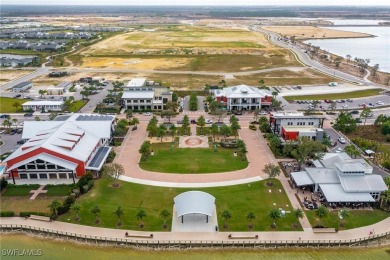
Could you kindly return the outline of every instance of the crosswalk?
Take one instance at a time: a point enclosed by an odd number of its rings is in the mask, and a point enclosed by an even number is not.
[[[184,111],[180,114],[187,115],[206,115],[209,114],[204,111]]]

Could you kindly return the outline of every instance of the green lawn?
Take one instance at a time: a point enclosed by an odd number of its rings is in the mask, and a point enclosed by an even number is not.
[[[119,206],[123,207],[124,214],[121,228],[126,229],[137,230],[139,223],[135,217],[138,210],[143,209],[146,213],[147,217],[143,220],[145,226],[144,230],[157,231],[161,231],[163,222],[159,215],[161,209],[166,209],[170,211],[172,217],[173,203],[173,198],[180,193],[194,189],[172,188],[158,187],[142,185],[120,181],[120,188],[111,188],[112,180],[104,178],[95,182],[94,188],[90,192],[78,199],[78,203],[82,206],[79,222],[74,222],[74,213],[68,213],[60,217],[59,220],[67,222],[77,223],[85,225],[94,225],[94,217],[89,211],[94,205],[98,205],[101,209],[101,223],[97,226],[102,227],[112,228],[116,227],[116,218],[113,212]],[[251,211],[257,216],[253,222],[255,231],[265,231],[272,230],[271,226],[271,221],[268,215],[271,209],[277,208],[282,208],[288,211],[292,211],[292,207],[279,181],[275,180],[273,187],[269,187],[262,181],[240,185],[223,187],[195,189],[196,190],[207,192],[216,197],[216,203],[219,225],[222,231],[223,221],[221,214],[225,209],[229,209],[232,213],[232,217],[229,222],[229,226],[228,230],[235,231],[248,231],[248,222],[246,218],[247,214]],[[283,231],[296,230],[293,226],[295,219],[292,213],[287,213],[286,217],[277,221],[277,230]],[[167,221],[170,230],[172,221],[170,217]]]
[[[69,109],[69,112],[78,112],[86,103],[82,100],[76,100],[78,101],[74,101],[71,105]]]
[[[45,188],[47,191],[45,195],[46,196],[67,196],[71,190],[71,185],[49,185],[51,186],[46,186]]]
[[[283,98],[287,100],[287,101],[302,100],[317,100],[332,99],[330,100],[339,99],[356,98],[372,96],[379,95],[379,93],[384,90],[383,89],[377,88],[375,89],[371,89],[355,91],[351,92],[341,93],[328,94],[314,95],[293,96],[284,96]]]
[[[38,189],[40,185],[36,184],[37,185],[32,185],[24,186],[26,185],[20,186],[11,186],[7,187],[6,191],[1,195],[3,196],[9,197],[12,196],[28,196],[30,195],[30,191],[33,190]]]
[[[149,157],[146,161],[141,161],[139,165],[143,170],[171,173],[213,173],[230,171],[234,171],[246,168],[248,165],[248,161],[243,161],[238,157],[233,156],[234,149],[230,149],[219,147],[216,153],[213,148],[177,148],[177,144],[171,152],[171,143],[162,143],[160,144],[152,144],[152,148],[154,151],[154,155]]]
[[[20,111],[21,107],[21,105],[27,101],[28,100],[16,99],[12,98],[0,97],[0,113],[15,113]],[[17,108],[12,105],[16,102],[18,102],[20,106]]]
[[[387,212],[375,209],[376,210],[351,210],[349,218],[345,220],[345,226],[342,228],[338,225],[340,224],[338,216],[338,211],[330,211],[327,217],[322,220],[322,225],[324,226],[336,228],[340,229],[349,229],[356,228],[373,224],[389,217],[390,217],[390,212]],[[310,211],[305,211],[308,218],[312,226],[317,225],[318,219],[315,214],[315,210]]]

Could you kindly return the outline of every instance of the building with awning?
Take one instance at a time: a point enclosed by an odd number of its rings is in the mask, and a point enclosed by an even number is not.
[[[361,159],[352,159],[347,153],[326,153],[322,159],[313,162],[314,167],[307,167],[304,171],[294,172],[291,173],[291,182],[297,187],[304,188],[316,192],[320,192],[325,198],[327,202],[374,202],[378,200],[381,192],[388,189],[381,175],[376,175],[372,173],[373,169],[367,162]]]
[[[74,182],[88,171],[92,171],[97,178],[111,150],[108,144],[111,139],[112,127],[114,120],[114,116],[76,114],[61,116],[52,121],[26,121],[24,125],[23,138],[27,141],[8,157],[4,161],[6,164],[6,172],[9,178],[15,183],[17,179],[22,179],[26,182],[33,184],[39,180],[47,180],[70,179]]]

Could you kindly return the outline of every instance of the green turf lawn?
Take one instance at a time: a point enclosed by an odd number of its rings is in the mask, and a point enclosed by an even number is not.
[[[338,211],[333,211],[329,212],[326,218],[322,219],[322,225],[328,227],[338,228],[339,230],[356,228],[373,224],[389,217],[390,217],[390,212],[386,212],[381,210],[376,209],[374,210],[350,210],[350,216],[347,220],[346,218],[344,227],[340,227],[339,224],[340,224],[338,216]],[[305,211],[308,218],[312,226],[318,225],[318,219],[315,214],[315,210],[310,211]]]
[[[8,186],[6,190],[6,191],[1,195],[6,197],[17,196],[28,196],[30,195],[30,191],[33,190],[38,189],[40,185],[36,184],[38,185],[20,186]]]
[[[78,101],[74,101],[71,105],[69,109],[69,112],[78,112],[86,103],[82,100],[76,100]]]
[[[371,89],[355,91],[351,92],[339,93],[329,94],[313,95],[293,96],[284,96],[283,98],[287,100],[287,101],[302,100],[317,100],[332,99],[330,100],[338,99],[357,98],[378,95],[384,89],[380,89],[378,88],[376,89]]]
[[[171,173],[212,173],[232,171],[243,169],[248,166],[248,161],[243,161],[238,157],[233,156],[234,149],[230,149],[219,147],[216,153],[213,148],[177,148],[177,145],[171,152],[171,143],[158,143],[156,144],[152,144],[152,148],[154,151],[154,155],[149,157],[146,161],[141,161],[139,165],[143,170]]]
[[[71,185],[49,185],[51,186],[47,186],[44,188],[48,191],[45,194],[45,196],[67,196],[71,190]]]
[[[20,106],[28,100],[10,98],[2,97],[0,97],[0,113],[14,113],[18,112],[23,108]],[[17,109],[12,105],[16,102],[18,102],[20,105]]]
[[[207,192],[216,197],[216,202],[219,226],[222,230],[223,220],[220,216],[223,210],[228,209],[232,212],[232,217],[229,222],[229,231],[248,231],[248,222],[246,218],[247,214],[251,211],[257,216],[253,222],[255,231],[272,230],[271,226],[271,221],[268,215],[271,209],[276,208],[282,208],[288,211],[292,211],[292,207],[279,181],[275,180],[275,185],[270,188],[262,181],[246,184],[233,186],[210,188],[190,189],[158,187],[142,185],[120,181],[120,188],[111,188],[112,180],[107,178],[103,178],[96,181],[92,190],[77,200],[82,207],[79,224],[88,225],[94,225],[94,217],[89,211],[94,205],[98,205],[101,209],[101,222],[98,227],[116,228],[117,219],[113,213],[118,206],[123,207],[124,215],[122,219],[123,224],[120,228],[133,230],[137,230],[139,223],[135,217],[138,210],[143,209],[146,213],[147,217],[143,220],[145,226],[144,230],[157,231],[162,231],[163,220],[158,216],[161,210],[166,209],[170,211],[172,217],[173,203],[173,198],[180,193],[191,190],[197,190]],[[293,226],[295,219],[292,213],[286,215],[286,217],[277,221],[277,230],[283,231],[296,230]],[[70,212],[58,218],[62,221],[76,223],[74,220],[74,214]],[[171,228],[172,218],[167,219],[168,230]]]

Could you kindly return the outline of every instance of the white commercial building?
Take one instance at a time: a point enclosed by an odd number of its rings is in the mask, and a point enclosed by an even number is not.
[[[258,88],[245,85],[239,85],[232,87],[225,87],[227,88],[213,90],[213,94],[216,101],[220,102],[226,105],[227,110],[232,111],[252,110],[259,109],[265,106],[270,106],[272,101],[272,95],[268,94],[265,90],[258,89]]]
[[[45,112],[54,111],[62,111],[64,101],[57,101],[43,100],[41,101],[29,101],[22,104],[23,110],[26,111],[32,110],[35,111],[41,111]]]

